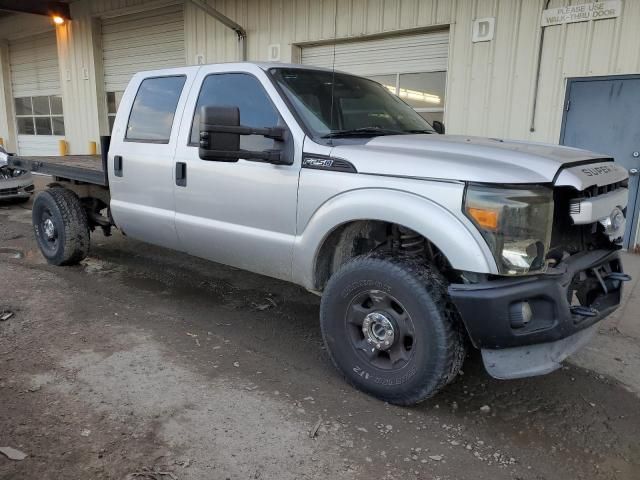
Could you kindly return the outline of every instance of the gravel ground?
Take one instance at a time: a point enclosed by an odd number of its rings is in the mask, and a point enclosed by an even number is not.
[[[462,376],[435,398],[411,409],[381,403],[348,387],[333,368],[323,347],[318,322],[319,299],[295,286],[130,240],[116,232],[110,239],[94,233],[91,255],[81,266],[58,268],[47,265],[38,252],[31,234],[29,206],[0,206],[0,310],[12,310],[15,316],[0,323],[0,447],[11,446],[29,455],[23,461],[10,461],[0,454],[0,479],[366,479],[640,479],[640,398],[632,386],[640,377],[639,370],[627,365],[625,385],[615,378],[616,368],[598,368],[600,361],[590,371],[570,364],[549,376],[503,383],[487,377],[477,353],[467,359]],[[615,337],[608,336],[608,348],[616,349]],[[637,315],[637,309],[627,309],[624,315]],[[601,357],[586,356],[584,364]]]

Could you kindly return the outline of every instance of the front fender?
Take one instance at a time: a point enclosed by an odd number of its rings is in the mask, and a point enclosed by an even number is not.
[[[346,223],[359,220],[376,220],[399,224],[411,229],[426,237],[441,250],[455,269],[485,273],[497,273],[496,263],[484,240],[470,222],[463,218],[458,217],[442,206],[423,196],[399,190],[375,188],[362,188],[339,194],[329,199],[314,211],[302,232],[296,238],[293,255],[293,273],[294,281],[310,289],[315,289],[315,269],[317,257],[324,242],[332,231]],[[462,200],[462,188],[455,193],[459,200],[451,198],[451,191],[448,192],[450,203],[460,205]],[[435,189],[447,187],[432,186],[431,193]]]

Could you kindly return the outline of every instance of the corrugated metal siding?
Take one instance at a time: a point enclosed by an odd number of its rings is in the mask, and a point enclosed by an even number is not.
[[[57,136],[51,136],[17,135],[17,143],[18,147],[17,151],[20,155],[29,156],[47,156],[58,155],[59,151],[58,145],[58,141],[65,137]]]
[[[373,75],[422,72],[429,71],[442,71],[447,69],[449,32],[448,31],[394,36],[361,41],[352,41],[335,44],[328,44],[312,46],[303,46],[301,54],[301,63],[327,68],[333,68],[335,52],[335,68],[359,75]]]
[[[296,58],[297,50],[293,44],[334,39],[344,39],[408,29],[450,24],[452,17],[452,11],[456,0],[236,0],[208,0],[209,4],[242,25],[248,32],[248,58],[252,60],[268,60],[268,44],[281,44],[281,61],[290,61]],[[204,55],[207,63],[238,60],[237,38],[235,34],[188,1],[186,7],[187,63],[196,63],[196,55]]]
[[[69,145],[70,154],[89,154],[89,141],[99,142],[100,128],[101,108],[105,101],[102,94],[98,94],[102,87],[101,63],[100,28],[99,21],[91,17],[90,2],[72,2],[71,7],[72,21],[57,27],[58,55],[63,78],[62,85],[63,105],[65,116],[65,138]]]
[[[179,4],[140,13],[104,19],[102,25],[102,36],[104,78],[106,91],[115,91],[124,90],[131,76],[138,71],[180,66],[185,65],[184,30],[184,7]]]
[[[174,4],[183,3],[189,0],[85,0],[85,3],[90,4],[89,8],[92,15],[101,16],[105,15],[110,16],[116,16],[155,8],[159,8],[173,3]],[[80,3],[76,1],[75,3]]]
[[[470,0],[458,2],[453,26],[446,114],[445,119],[449,132],[488,136],[495,136],[558,143],[567,78],[579,76],[634,73],[640,72],[640,36],[637,32],[637,25],[640,18],[640,1],[623,1],[623,13],[619,18],[546,27],[536,112],[535,132],[530,130],[536,62],[539,41],[541,13],[544,7],[544,0]],[[496,16],[496,31],[494,41],[472,44],[471,39],[472,19],[489,16]],[[586,0],[555,0],[550,3],[549,8],[585,3]]]
[[[60,93],[60,76],[59,72],[55,30],[17,40],[11,41],[9,45],[9,53],[12,90],[14,98],[36,95],[51,95]]]

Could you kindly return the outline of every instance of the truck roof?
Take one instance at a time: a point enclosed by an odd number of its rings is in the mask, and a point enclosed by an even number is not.
[[[166,75],[183,73],[188,70],[197,69],[214,65],[227,67],[229,71],[247,69],[247,67],[257,67],[265,71],[274,68],[283,68],[307,70],[325,71],[329,72],[333,70],[325,68],[298,64],[278,62],[223,62],[216,63],[178,67],[141,71],[137,72],[134,77],[142,77]]]

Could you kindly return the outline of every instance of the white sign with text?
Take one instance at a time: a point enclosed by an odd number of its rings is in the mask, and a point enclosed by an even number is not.
[[[598,2],[573,5],[570,6],[547,9],[542,12],[542,27],[578,22],[619,17],[622,10],[622,4],[621,0],[607,0]]]

